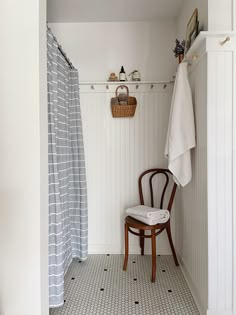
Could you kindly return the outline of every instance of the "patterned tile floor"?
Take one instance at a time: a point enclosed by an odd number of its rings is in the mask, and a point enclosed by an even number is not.
[[[124,255],[90,255],[86,262],[81,262],[76,260],[72,263],[67,273],[65,283],[65,303],[63,307],[50,310],[50,315],[88,315],[123,314],[170,315],[174,314],[185,315],[198,315],[199,313],[195,304],[192,296],[179,267],[175,266],[172,256],[157,256],[157,277],[155,283],[151,283],[151,256],[129,255],[128,267],[126,273],[122,269]]]

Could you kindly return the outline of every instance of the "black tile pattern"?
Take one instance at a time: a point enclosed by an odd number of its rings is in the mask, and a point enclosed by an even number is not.
[[[124,255],[111,255],[107,261],[107,255],[90,255],[88,259],[80,264],[75,260],[71,265],[67,273],[65,281],[65,298],[66,302],[63,307],[56,309],[50,310],[50,315],[141,315],[145,314],[152,315],[200,315],[187,285],[179,267],[176,267],[171,256],[163,256],[157,257],[157,274],[155,283],[151,283],[151,256],[131,255],[129,257],[128,267],[126,273],[122,269]],[[110,272],[103,272],[106,268]],[[70,281],[73,277],[77,281]],[[136,262],[135,266],[132,261]]]

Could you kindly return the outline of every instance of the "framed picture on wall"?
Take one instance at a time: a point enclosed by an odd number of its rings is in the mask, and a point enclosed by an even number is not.
[[[199,32],[199,22],[198,20],[196,27],[193,32],[190,38],[190,47],[192,45]]]
[[[199,23],[198,18],[198,9],[196,8],[193,13],[187,25],[186,35],[185,46],[185,54],[186,54],[194,40],[198,34],[198,27]]]

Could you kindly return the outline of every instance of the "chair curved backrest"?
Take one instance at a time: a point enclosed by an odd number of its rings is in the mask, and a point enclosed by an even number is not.
[[[153,178],[157,175],[161,174],[165,176],[165,182],[164,187],[162,191],[160,205],[160,209],[163,209],[163,204],[165,196],[166,190],[170,182],[169,177],[169,176],[173,176],[171,172],[167,169],[155,168],[153,169],[149,169],[145,171],[140,175],[138,183],[139,187],[139,191],[140,201],[141,205],[144,205],[144,201],[142,185],[142,180],[145,175],[151,173],[150,175],[149,182],[150,191],[151,199],[151,207],[154,207],[153,188]],[[167,208],[170,212],[172,207],[176,191],[177,185],[178,184],[174,183],[172,189],[170,196],[170,197]]]

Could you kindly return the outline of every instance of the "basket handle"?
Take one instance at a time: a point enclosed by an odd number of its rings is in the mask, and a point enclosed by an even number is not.
[[[128,86],[124,85],[121,85],[117,87],[116,90],[116,97],[118,97],[118,89],[121,88],[125,88],[127,93],[127,97],[129,97],[129,90]]]

